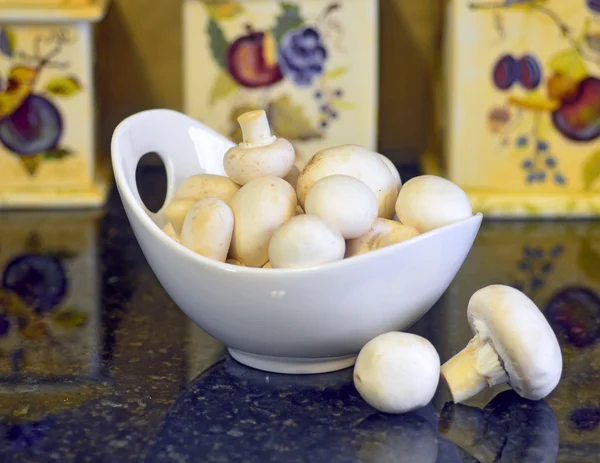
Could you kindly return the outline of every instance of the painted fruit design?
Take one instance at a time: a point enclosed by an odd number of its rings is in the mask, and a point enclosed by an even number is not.
[[[564,341],[572,345],[581,348],[588,346],[596,342],[600,334],[600,298],[593,292],[588,289],[581,287],[574,287],[565,289],[556,294],[548,304],[546,308],[546,316],[554,330],[558,334],[562,334]]]
[[[38,254],[25,254],[14,259],[6,266],[3,277],[2,286],[18,295],[22,300],[38,314],[45,314],[61,303],[67,291],[67,278],[63,264],[56,257]]]
[[[15,49],[17,36],[15,31],[5,26],[0,26],[0,52],[10,59],[15,61],[8,74],[5,82],[0,82],[0,143],[11,153],[17,155],[30,175],[34,175],[42,159],[61,159],[71,152],[60,145],[64,132],[64,122],[60,112],[55,103],[53,98],[70,97],[82,90],[78,79],[72,75],[57,75],[44,82],[43,89],[38,88],[47,68],[66,69],[69,64],[57,61],[64,47],[74,41],[68,30],[59,28],[50,30],[48,34],[42,33],[35,38],[34,54],[29,54]],[[28,64],[17,62],[16,57],[25,60]],[[41,49],[46,47],[50,48],[43,53]]]
[[[574,141],[583,142],[591,141],[600,136],[600,79],[593,77],[588,77],[580,81],[574,95],[566,94],[561,101],[561,105],[552,115],[552,119],[555,126],[565,137]]]
[[[275,59],[275,53],[272,35],[261,32],[251,32],[248,34],[240,37],[232,42],[227,51],[227,68],[230,74],[236,82],[242,86],[250,88],[258,88],[270,86],[282,80],[283,76],[279,67]]]
[[[54,104],[42,96],[30,94],[21,105],[11,114],[0,120],[0,140],[9,151],[23,155],[31,155],[55,149],[62,135],[63,125],[61,116]]]

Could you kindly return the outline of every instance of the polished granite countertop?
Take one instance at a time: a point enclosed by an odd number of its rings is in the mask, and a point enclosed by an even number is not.
[[[528,402],[505,388],[489,389],[464,405],[452,406],[442,383],[430,405],[405,415],[379,414],[360,399],[352,384],[351,369],[323,375],[292,376],[267,373],[247,368],[226,355],[224,347],[193,324],[177,307],[161,287],[142,255],[127,221],[118,197],[114,191],[105,210],[97,212],[6,212],[0,214],[0,270],[3,288],[0,293],[0,462],[401,462],[600,462],[600,222],[484,222],[473,249],[450,288],[426,316],[410,329],[433,342],[443,363],[463,347],[472,336],[466,320],[466,305],[472,293],[487,284],[502,283],[520,287],[540,306],[560,339],[564,360],[563,378],[558,388],[544,401]],[[53,278],[54,293],[40,297],[45,278]],[[14,299],[14,291],[25,296]]]

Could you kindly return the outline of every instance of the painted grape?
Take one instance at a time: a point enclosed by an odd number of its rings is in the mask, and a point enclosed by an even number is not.
[[[516,59],[511,55],[504,55],[499,58],[494,67],[493,72],[493,79],[495,86],[501,90],[508,90],[518,80],[518,64]]]
[[[589,9],[596,13],[600,13],[600,0],[587,0],[587,5]]]
[[[62,263],[54,257],[35,254],[26,254],[13,259],[5,268],[2,284],[3,287],[16,293],[24,302],[38,313],[47,313],[60,304],[66,293],[67,287],[67,277]]]
[[[21,155],[32,155],[51,150],[55,148],[62,134],[63,124],[61,116],[54,104],[40,95],[30,94],[20,107],[9,116],[0,121],[0,140],[9,150]]]
[[[314,78],[322,74],[327,56],[327,51],[322,42],[319,32],[311,27],[306,27],[292,30],[286,33],[283,38],[279,50],[279,64],[281,69],[285,76],[292,80],[295,84],[301,87],[306,87],[311,85]]]
[[[519,80],[522,86],[529,90],[533,90],[537,88],[541,82],[542,78],[542,67],[537,58],[532,55],[528,54],[521,57],[518,62],[519,76]]]

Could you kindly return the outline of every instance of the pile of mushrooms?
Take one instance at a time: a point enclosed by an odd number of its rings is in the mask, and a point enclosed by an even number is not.
[[[465,348],[441,366],[439,357],[433,346],[425,339],[413,334],[397,332],[385,333],[374,338],[365,345],[359,354],[354,369],[354,384],[363,399],[378,410],[390,413],[404,413],[423,406],[431,401],[436,391],[441,373],[454,403],[458,404],[474,396],[486,388],[506,383],[522,398],[530,400],[542,399],[551,393],[558,385],[562,372],[562,356],[557,338],[541,311],[526,295],[514,288],[503,285],[492,285],[483,288],[474,293],[468,304],[467,317],[474,336]]]
[[[254,110],[237,117],[243,134],[243,142],[227,151],[222,162],[227,176],[205,174],[193,175],[182,182],[165,211],[168,221],[162,230],[172,239],[202,256],[232,265],[263,268],[304,268],[317,266],[371,252],[415,237],[419,234],[471,217],[472,209],[468,197],[458,186],[443,178],[427,175],[413,178],[403,185],[399,174],[391,161],[382,155],[357,145],[342,145],[317,152],[300,172],[296,163],[295,151],[290,142],[272,135],[265,110]]]

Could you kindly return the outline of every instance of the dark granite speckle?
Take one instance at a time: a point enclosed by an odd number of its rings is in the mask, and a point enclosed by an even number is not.
[[[462,405],[450,405],[442,383],[431,404],[404,416],[380,415],[361,400],[351,383],[351,370],[322,375],[302,376],[275,375],[250,369],[225,356],[224,347],[190,322],[162,289],[145,260],[130,229],[117,195],[113,193],[107,208],[99,214],[79,212],[45,213],[14,212],[0,214],[0,273],[20,255],[44,255],[59,259],[69,281],[64,294],[53,286],[56,279],[45,279],[43,267],[12,273],[10,288],[0,288],[0,453],[2,462],[378,462],[545,462],[584,463],[600,461],[600,253],[600,222],[485,222],[473,248],[453,284],[434,308],[410,330],[428,338],[436,347],[443,362],[462,349],[471,336],[464,312],[472,292],[491,283],[513,284],[524,289],[546,314],[561,343],[565,367],[559,387],[544,401],[529,402],[500,387],[488,390]],[[150,170],[143,176],[151,185],[156,180]]]

